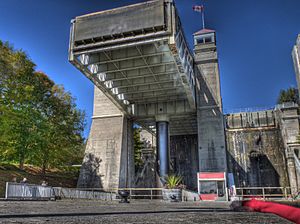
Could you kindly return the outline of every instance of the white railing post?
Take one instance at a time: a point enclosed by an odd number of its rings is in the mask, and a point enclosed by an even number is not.
[[[287,198],[287,188],[285,186],[284,190],[284,194],[286,200]]]
[[[243,195],[244,191],[243,193],[244,189],[242,188],[241,187],[242,192],[241,190],[242,201],[243,199]]]
[[[6,182],[6,186],[5,197],[7,200],[8,196],[8,190],[9,184],[10,183]]]

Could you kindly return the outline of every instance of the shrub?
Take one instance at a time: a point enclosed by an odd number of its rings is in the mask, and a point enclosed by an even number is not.
[[[167,175],[165,187],[169,189],[181,188],[182,176],[174,175],[169,175],[168,177]]]

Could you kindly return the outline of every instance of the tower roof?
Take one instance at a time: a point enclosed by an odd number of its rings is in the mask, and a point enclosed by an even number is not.
[[[207,29],[206,28],[199,30],[199,31],[194,33],[193,35],[199,35],[209,33],[214,33],[215,31],[216,30]]]

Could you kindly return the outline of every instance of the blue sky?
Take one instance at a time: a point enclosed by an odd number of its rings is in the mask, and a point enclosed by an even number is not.
[[[201,18],[199,14],[192,11],[192,6],[198,4],[204,4],[205,12],[206,28],[216,29],[220,69],[222,94],[224,109],[229,110],[238,108],[259,107],[270,107],[274,105],[280,90],[296,85],[291,56],[291,51],[300,30],[300,0],[189,0],[177,0],[176,3],[188,41],[192,48],[192,34],[201,28]],[[75,16],[144,1],[138,0],[15,0],[0,0],[0,39],[12,43],[14,47],[23,49],[37,65],[37,70],[41,70],[50,76],[56,83],[61,84],[76,97],[78,107],[86,111],[88,123],[85,134],[87,135],[91,120],[93,101],[93,84],[69,63],[67,57],[69,36],[70,20]]]

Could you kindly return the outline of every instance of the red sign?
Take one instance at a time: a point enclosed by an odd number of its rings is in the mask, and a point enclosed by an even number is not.
[[[198,173],[198,176],[200,180],[203,179],[225,179],[225,173],[223,172],[202,172]]]
[[[207,201],[213,201],[217,200],[218,197],[217,194],[201,194],[199,195],[200,199],[200,200]]]

